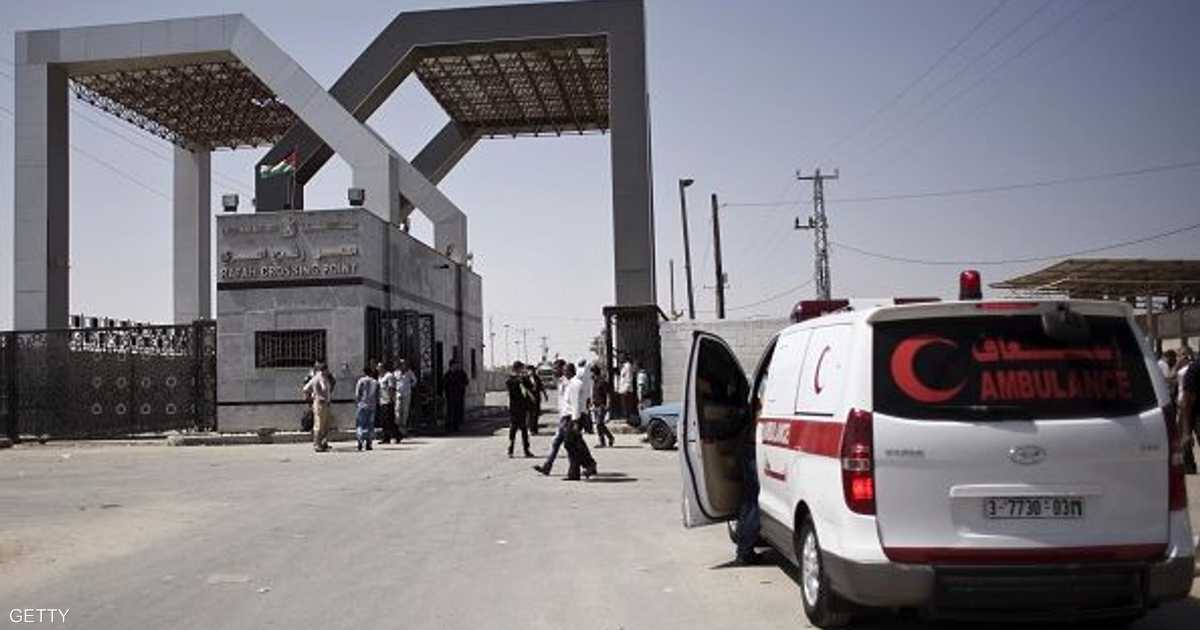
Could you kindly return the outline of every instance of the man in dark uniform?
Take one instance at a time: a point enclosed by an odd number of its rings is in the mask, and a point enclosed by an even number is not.
[[[1178,425],[1180,429],[1181,447],[1183,451],[1185,472],[1193,475],[1197,473],[1197,463],[1193,451],[1193,447],[1200,436],[1200,362],[1194,357],[1190,351],[1185,349],[1185,356],[1188,360],[1188,366],[1182,379],[1179,383],[1179,410]]]
[[[532,402],[532,397],[525,374],[525,367],[519,360],[512,364],[512,371],[505,383],[509,401],[510,426],[509,431],[509,444],[507,452],[509,458],[513,457],[516,433],[520,431],[525,457],[535,457],[529,448],[529,441],[526,423],[529,415],[528,409]]]
[[[446,373],[443,380],[443,388],[446,399],[447,409],[447,431],[452,432],[457,432],[461,426],[464,416],[465,393],[470,381],[457,358],[450,361],[450,368]]]
[[[544,385],[539,375],[535,366],[527,366],[527,379],[532,397],[532,403],[529,407],[528,412],[528,419],[527,423],[530,433],[537,436],[539,428],[539,421],[542,411],[541,404],[543,400],[548,400]]]

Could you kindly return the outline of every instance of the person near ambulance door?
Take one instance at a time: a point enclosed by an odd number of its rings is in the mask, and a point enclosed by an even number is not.
[[[465,393],[470,381],[457,358],[450,361],[450,368],[446,373],[443,380],[443,390],[447,404],[447,430],[452,433],[458,432],[464,419],[465,411]]]
[[[591,413],[599,439],[596,448],[604,448],[606,438],[610,447],[615,445],[614,436],[607,426],[608,402],[612,393],[612,389],[607,380],[603,377],[599,365],[593,364],[591,368],[592,383],[591,392]]]
[[[357,450],[372,450],[372,445],[374,434],[375,415],[378,408],[380,394],[377,374],[374,368],[369,365],[364,367],[363,374],[357,382],[355,389],[356,413],[356,430]]]
[[[1200,368],[1196,363],[1196,358],[1189,352],[1185,355],[1186,363],[1179,374],[1179,417],[1178,424],[1180,428],[1181,442],[1183,451],[1185,472],[1189,474],[1197,474],[1197,464],[1193,448],[1200,436]]]
[[[634,384],[635,373],[633,365],[627,356],[624,356],[617,381],[616,390],[618,398],[620,413],[628,420],[632,419],[636,411],[636,393],[634,389]]]
[[[313,411],[313,446],[315,451],[324,452],[329,450],[328,433],[332,424],[332,417],[330,411],[330,406],[332,398],[333,382],[324,363],[317,363],[314,367],[314,373],[302,388],[302,392],[311,400]]]
[[[636,384],[638,407],[639,417],[642,409],[651,405],[650,383],[648,371],[640,367],[636,369]]]
[[[537,435],[539,428],[539,422],[542,411],[541,405],[544,400],[548,400],[544,385],[534,366],[526,366],[527,370],[526,380],[527,384],[527,390],[531,392],[532,396],[532,401],[528,408],[528,413],[527,424],[529,432],[533,435]]]
[[[397,427],[396,441],[397,443],[409,433],[409,421],[412,397],[417,378],[414,372],[407,364],[405,360],[400,359],[394,373],[396,393],[395,398],[395,423]]]
[[[378,378],[380,394],[379,399],[379,406],[376,413],[376,425],[382,429],[383,436],[379,443],[388,444],[394,439],[399,444],[400,438],[395,416],[396,377],[389,363],[379,362],[376,366],[376,372],[379,376]]]
[[[516,434],[520,431],[525,458],[529,458],[535,455],[530,451],[527,424],[529,416],[529,408],[533,403],[533,394],[529,388],[528,380],[525,373],[525,367],[519,360],[512,364],[512,370],[505,383],[508,396],[510,421],[509,434],[509,443],[507,453],[509,458],[513,458]]]
[[[548,476],[559,451],[565,441],[571,413],[566,391],[569,380],[566,375],[567,364],[563,359],[557,359],[553,366],[554,374],[558,382],[557,391],[558,413],[558,420],[556,432],[552,441],[551,448],[546,460],[540,465],[536,465],[532,468],[541,474]]]

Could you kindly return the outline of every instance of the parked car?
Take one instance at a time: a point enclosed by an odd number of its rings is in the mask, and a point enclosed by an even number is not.
[[[666,450],[674,447],[677,440],[677,427],[680,414],[681,403],[673,402],[645,408],[640,413],[642,419],[639,423],[644,425],[648,442],[654,450]]]
[[[1003,619],[1073,619],[1125,624],[1155,605],[1187,596],[1193,581],[1194,549],[1174,403],[1128,305],[1114,301],[971,301],[866,308],[822,316],[784,328],[770,342],[750,379],[725,341],[701,332],[694,337],[679,428],[685,527],[733,520],[743,497],[738,458],[749,431],[754,436],[763,540],[799,567],[801,603],[810,622],[821,628],[844,626],[859,607],[914,608],[936,617]]]

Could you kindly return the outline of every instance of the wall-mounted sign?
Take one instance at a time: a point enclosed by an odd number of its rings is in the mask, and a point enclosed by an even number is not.
[[[235,223],[224,225],[221,230],[218,277],[221,282],[346,277],[360,275],[360,247],[356,240],[359,225],[357,220],[334,217],[305,217],[290,215],[281,217],[237,217]]]

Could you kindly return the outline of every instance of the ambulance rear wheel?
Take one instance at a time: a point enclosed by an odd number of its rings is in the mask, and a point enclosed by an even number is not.
[[[851,616],[847,613],[839,611],[843,604],[829,586],[829,581],[822,562],[820,543],[811,516],[806,514],[798,534],[796,551],[799,563],[803,608],[808,620],[815,626],[821,628],[839,628],[848,625]]]

